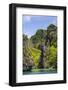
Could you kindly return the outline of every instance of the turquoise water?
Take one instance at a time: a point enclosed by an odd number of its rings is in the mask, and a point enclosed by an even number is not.
[[[31,71],[27,71],[23,72],[23,75],[28,75],[41,74],[52,74],[57,73],[57,70],[53,69],[52,70],[46,69],[34,69]]]

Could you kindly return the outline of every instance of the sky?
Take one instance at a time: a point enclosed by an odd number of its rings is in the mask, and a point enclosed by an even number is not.
[[[22,22],[23,20],[22,27],[23,33],[28,36],[29,39],[32,35],[34,35],[38,29],[45,29],[46,30],[49,25],[52,24],[56,25],[57,27],[57,17],[55,16],[45,16],[33,15],[35,16],[31,15],[26,15],[22,16]]]

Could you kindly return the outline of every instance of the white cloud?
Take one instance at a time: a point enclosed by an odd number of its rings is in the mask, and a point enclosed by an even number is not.
[[[29,22],[30,20],[31,22],[31,16],[25,16],[25,20]]]

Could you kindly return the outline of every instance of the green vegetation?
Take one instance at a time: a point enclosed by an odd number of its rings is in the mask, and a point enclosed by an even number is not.
[[[40,59],[41,51],[37,49],[33,48],[30,49],[30,50],[32,57],[33,57],[36,68],[38,67],[38,63]]]
[[[46,62],[46,67],[47,67],[50,68],[48,67],[52,68],[56,68],[57,70],[57,48],[56,48],[53,46],[51,46],[50,49],[50,54],[48,56],[48,60]]]
[[[38,29],[35,35],[31,36],[31,38],[27,38],[29,37],[25,35],[23,35],[23,69],[24,73],[28,71],[31,72],[29,71],[36,72],[37,72],[43,69],[44,73],[45,72],[49,71],[47,70],[52,71],[57,71],[57,27],[54,25],[52,24],[48,26],[47,30],[42,29]],[[44,49],[45,48],[47,49]]]

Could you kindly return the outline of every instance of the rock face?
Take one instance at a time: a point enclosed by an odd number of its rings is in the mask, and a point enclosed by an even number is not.
[[[34,62],[32,60],[28,63],[24,63],[23,66],[23,71],[31,71],[32,68],[34,64]]]
[[[29,48],[28,39],[26,35],[23,35],[23,54],[22,52],[23,56],[23,71],[31,71],[31,70],[34,65],[34,61],[32,57],[31,58],[31,53],[29,52]]]
[[[38,68],[36,69],[48,68],[52,68],[53,67],[57,68],[57,27],[54,25],[52,24],[48,26],[47,29],[48,30],[42,29],[38,29],[36,33],[29,38],[28,37],[27,35],[23,35],[23,54],[22,52],[23,56],[23,66],[22,64],[23,68],[23,71],[31,71],[34,67],[34,69]]]
[[[39,68],[43,69],[41,68],[45,68],[45,57],[46,47],[47,46],[43,45],[41,47],[41,55],[40,57]]]

